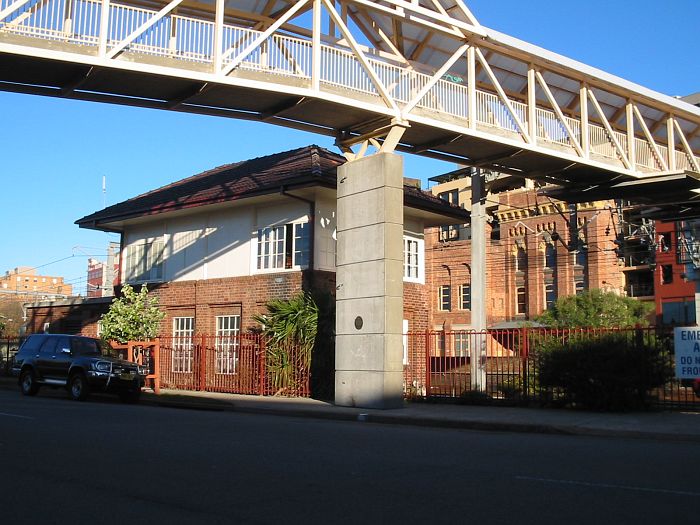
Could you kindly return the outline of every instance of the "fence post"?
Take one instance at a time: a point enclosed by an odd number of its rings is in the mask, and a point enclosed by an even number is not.
[[[259,347],[258,356],[259,377],[258,390],[258,395],[263,396],[265,395],[265,359],[266,351],[265,344],[265,339],[262,335],[258,335],[258,349]]]
[[[527,325],[521,328],[521,337],[522,341],[521,348],[521,355],[523,371],[522,376],[523,380],[522,391],[524,398],[527,399],[529,391],[529,338]]]
[[[426,359],[425,363],[426,369],[426,376],[425,380],[426,390],[426,398],[430,397],[431,387],[430,385],[431,381],[431,356],[430,331],[426,329],[425,334],[425,349]]]
[[[206,391],[206,354],[206,335],[201,334],[199,350],[199,391]]]
[[[160,394],[160,338],[155,338],[155,344],[152,348],[153,365],[154,381],[154,391],[156,395]]]

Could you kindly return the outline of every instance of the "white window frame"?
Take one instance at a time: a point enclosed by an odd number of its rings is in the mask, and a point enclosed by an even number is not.
[[[459,298],[458,296],[459,302],[459,310],[466,311],[471,311],[471,282],[467,282],[459,285],[459,292],[458,290]],[[468,296],[469,308],[465,308],[465,300],[464,302],[465,295],[464,291],[466,287],[469,291]]]
[[[456,331],[453,335],[453,349],[455,357],[470,357],[470,350],[471,346],[470,337],[471,333],[464,331]],[[462,347],[462,345],[457,343],[466,343],[466,347]]]
[[[287,271],[296,271],[309,268],[310,252],[313,246],[311,239],[311,226],[309,221],[298,221],[290,223],[279,224],[258,228],[255,239],[256,247],[253,268],[256,273],[265,273]],[[297,264],[298,254],[300,258],[302,253],[297,246],[298,239],[304,239],[298,235],[301,228],[306,232],[308,243],[306,255],[306,264]],[[292,242],[291,250],[292,262],[291,268],[286,268],[287,238],[286,232],[288,225],[292,226],[291,242]]]
[[[232,375],[236,374],[238,367],[238,356],[240,344],[240,334],[241,318],[240,314],[226,315],[216,316],[215,362],[215,374]]]
[[[124,275],[125,282],[130,283],[159,282],[163,282],[164,268],[164,253],[165,245],[163,237],[159,237],[149,242],[145,241],[139,241],[128,245],[126,251]],[[140,272],[140,267],[143,262],[143,272]],[[134,267],[135,261],[138,266]],[[140,255],[138,250],[141,250]]]
[[[403,278],[404,282],[412,282],[421,284],[425,284],[425,259],[424,240],[419,238],[403,235],[403,253],[404,257],[403,270]]]
[[[185,317],[173,317],[173,335],[172,356],[171,371],[175,373],[193,373],[195,317],[190,316]]]
[[[452,289],[451,285],[439,285],[438,288],[438,310],[444,312],[452,312],[452,303],[451,305],[452,297]],[[443,297],[445,289],[449,289],[449,293],[446,295],[449,301],[448,308],[444,308],[444,297]]]

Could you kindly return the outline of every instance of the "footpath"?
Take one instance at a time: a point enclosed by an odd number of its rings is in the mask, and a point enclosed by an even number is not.
[[[312,399],[252,396],[220,393],[162,390],[160,395],[145,391],[142,395],[140,404],[175,409],[220,411],[358,422],[491,431],[540,433],[565,435],[598,436],[700,442],[700,412],[652,411],[619,413],[594,412],[575,410],[440,404],[424,402],[405,402],[402,409],[385,410],[339,407],[327,402]],[[0,389],[19,391],[16,378],[0,377]]]

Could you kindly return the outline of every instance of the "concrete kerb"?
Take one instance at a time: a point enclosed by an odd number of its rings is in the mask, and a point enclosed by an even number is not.
[[[371,410],[341,407],[313,400],[248,396],[167,390],[159,395],[148,392],[143,393],[140,404],[152,407],[256,414],[325,420],[348,421],[368,423],[457,429],[491,432],[537,433],[541,434],[661,440],[666,441],[700,442],[700,414],[667,414],[670,419],[682,420],[685,427],[690,427],[692,432],[674,431],[674,424],[653,424],[658,428],[638,429],[624,428],[626,416],[633,417],[640,426],[644,426],[644,420],[654,418],[658,413],[621,414],[622,423],[618,426],[612,426],[609,419],[615,415],[588,413],[584,415],[565,411],[544,411],[540,414],[537,409],[518,409],[506,410],[500,407],[449,406],[447,410],[440,410],[438,405],[407,403],[405,409],[389,410]],[[0,390],[18,390],[16,378],[0,377]],[[547,419],[557,418],[561,421],[535,421],[531,423],[510,420],[514,414],[524,417]],[[585,417],[587,424],[578,424],[571,419]],[[605,420],[597,425],[597,419]],[[480,413],[472,414],[476,409]]]

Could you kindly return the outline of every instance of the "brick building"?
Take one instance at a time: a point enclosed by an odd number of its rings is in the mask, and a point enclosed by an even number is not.
[[[661,324],[687,326],[695,325],[697,321],[697,295],[696,290],[698,283],[697,267],[700,263],[697,253],[698,242],[695,236],[697,225],[692,221],[681,221],[667,222],[657,221],[655,231],[657,237],[654,276],[655,299],[657,323]]]
[[[265,312],[265,302],[272,298],[289,298],[303,290],[318,294],[335,294],[335,235],[336,169],[346,159],[315,145],[217,168],[174,183],[110,207],[78,220],[80,227],[121,232],[120,280],[138,287],[144,283],[157,295],[166,315],[161,327],[161,334],[182,337],[246,330],[258,327],[252,316]],[[428,326],[425,287],[424,231],[426,227],[467,221],[468,213],[408,184],[404,188],[404,327],[411,330],[425,330]],[[97,333],[96,319],[88,315],[82,333]],[[37,306],[32,330],[44,325],[37,319],[48,313]],[[78,316],[75,305],[54,305],[53,315],[57,316],[57,306]]]
[[[72,295],[72,285],[65,283],[63,277],[55,276],[39,275],[34,268],[22,266],[6,271],[5,274],[0,276],[0,296],[14,298],[28,301],[68,297]]]
[[[87,291],[86,296],[90,298],[97,297],[109,297],[114,295],[115,278],[119,273],[119,243],[111,242],[108,246],[108,255],[106,261],[101,261],[92,258],[88,259],[87,282]]]
[[[487,209],[491,219],[486,235],[487,323],[488,327],[509,327],[533,319],[561,296],[574,294],[593,287],[624,294],[625,283],[622,265],[614,253],[616,230],[613,224],[614,204],[610,201],[584,203],[571,210],[565,203],[539,196],[533,186],[512,177],[498,174],[488,174]],[[471,231],[467,225],[454,225],[447,227],[427,229],[425,234],[428,296],[430,308],[430,329],[452,331],[471,329]],[[438,184],[430,189],[436,196],[458,206],[469,207],[471,198],[470,169],[462,169],[430,179]]]

